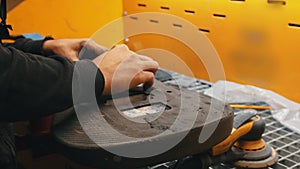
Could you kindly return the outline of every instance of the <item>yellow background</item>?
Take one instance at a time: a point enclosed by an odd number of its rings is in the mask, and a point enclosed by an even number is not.
[[[13,34],[17,34],[37,32],[43,35],[51,35],[57,38],[66,38],[75,37],[73,38],[87,37],[91,36],[95,31],[109,22],[120,17],[122,14],[122,4],[121,0],[82,0],[25,0],[9,12],[7,23],[13,25]]]
[[[270,89],[293,100],[300,102],[300,90],[299,86],[300,78],[300,70],[299,66],[300,60],[300,28],[288,26],[289,23],[300,24],[300,1],[294,0],[288,0],[284,1],[276,0],[271,0],[279,3],[270,3],[266,0],[250,0],[242,1],[220,0],[176,0],[171,1],[159,0],[113,0],[90,0],[86,1],[72,0],[26,0],[10,11],[8,18],[8,23],[13,25],[14,29],[13,33],[18,34],[32,32],[38,32],[44,35],[51,35],[56,38],[77,37],[88,37],[101,27],[111,21],[118,18],[123,15],[123,11],[127,11],[128,14],[133,14],[139,12],[163,12],[176,15],[184,18],[196,25],[199,29],[210,30],[205,33],[215,46],[220,56],[224,66],[226,75],[228,80],[246,84],[250,84],[265,88]],[[169,38],[155,35],[138,35],[140,36],[129,37],[129,41],[128,45],[134,50],[141,50],[150,47],[156,47],[172,51],[189,65],[197,77],[209,80],[205,70],[201,63],[190,62],[190,58],[194,57],[192,53],[181,44]],[[169,64],[163,63],[161,64],[168,68],[172,68]],[[194,11],[194,13],[188,13],[184,10]],[[169,9],[163,9],[160,7],[168,7]],[[226,17],[217,17],[220,15]]]

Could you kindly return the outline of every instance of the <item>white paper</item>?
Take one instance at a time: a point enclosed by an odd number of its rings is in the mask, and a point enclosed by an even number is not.
[[[255,102],[264,101],[270,105],[272,114],[274,118],[287,127],[296,132],[300,133],[300,104],[292,101],[272,91],[259,88],[254,86],[237,84],[237,83],[226,81],[219,81],[213,84],[212,88],[208,89],[203,93],[217,99],[224,101],[227,103],[238,102]]]

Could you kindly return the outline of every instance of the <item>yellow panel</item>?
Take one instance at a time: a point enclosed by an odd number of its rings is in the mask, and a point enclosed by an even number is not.
[[[194,76],[189,72],[190,71],[185,69],[187,64],[193,74],[197,74],[206,79],[209,77],[207,71],[204,66],[202,62],[198,58],[196,54],[190,49],[188,47],[177,40],[164,36],[160,35],[148,34],[141,35],[137,35],[130,38],[130,43],[127,44],[130,49],[137,51],[142,51],[141,53],[145,55],[149,56],[153,58],[160,63],[160,66],[166,69],[173,70],[190,76]],[[159,49],[163,49],[171,52],[174,56],[171,55],[161,56],[160,51],[155,57],[152,50],[148,52],[143,52],[142,48],[143,49],[153,49],[151,48]],[[177,57],[175,56],[179,56],[183,61],[176,64]],[[144,42],[144,39],[150,39],[153,41]],[[144,43],[137,43],[142,42]]]
[[[300,1],[292,0],[269,0],[270,2],[266,0],[247,0],[243,1],[231,0],[179,0],[173,1],[151,0],[123,0],[124,11],[128,14],[132,14],[142,12],[160,12],[172,14],[186,19],[191,22],[203,31],[205,31],[208,38],[212,41],[220,56],[224,66],[227,79],[236,82],[255,85],[264,88],[270,89],[298,102],[300,101],[300,89],[298,85],[300,82],[300,69],[298,65],[300,61],[298,44],[300,44]],[[138,35],[140,36],[130,37],[128,45],[134,50],[139,50],[154,46],[160,48],[173,51],[185,61],[187,62],[197,77],[207,79],[205,70],[201,64],[189,62],[193,55],[186,55],[187,50],[179,43],[167,38],[163,37],[144,35]]]
[[[87,37],[91,36],[94,32],[109,22],[122,16],[122,4],[121,0],[115,0],[111,1],[103,0],[90,0],[86,1],[80,0],[26,0],[9,12],[8,19],[7,23],[12,24],[14,29],[13,34],[19,34],[31,32],[36,32],[40,33],[44,35],[51,35],[57,38],[83,37]]]
[[[186,19],[194,24],[200,29],[205,32],[215,46],[223,62],[228,80],[255,85],[273,90],[293,100],[300,101],[300,88],[298,88],[300,76],[300,70],[298,66],[300,59],[297,55],[300,51],[300,48],[296,45],[300,43],[300,13],[299,9],[300,5],[300,1],[292,0],[269,0],[272,1],[281,1],[278,3],[270,3],[266,0],[247,0],[243,1],[223,0],[179,0],[173,1],[151,0],[123,0],[123,9],[121,0],[108,1],[100,0],[90,0],[87,2],[76,0],[25,0],[9,12],[8,23],[14,26],[13,34],[19,34],[29,32],[38,32],[45,35],[52,35],[57,38],[74,37],[88,37],[101,27],[112,20],[122,16],[124,10],[129,14],[141,12],[160,12],[173,14]],[[208,79],[207,74],[202,63],[193,62],[194,54],[178,42],[173,39],[160,36],[148,35],[131,37],[128,44],[132,49],[137,50],[145,49],[149,47],[153,47],[162,48],[174,53],[187,62],[197,77]],[[280,2],[286,2],[285,5]]]

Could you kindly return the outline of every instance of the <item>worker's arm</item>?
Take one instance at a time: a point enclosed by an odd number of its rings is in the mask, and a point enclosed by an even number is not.
[[[143,83],[145,88],[151,87],[154,81],[154,75],[158,68],[158,63],[148,57],[136,54],[128,49],[125,45],[116,46],[115,48],[102,54],[92,61],[83,60],[76,62],[76,68],[74,71],[74,63],[65,58],[56,55],[49,57],[44,57],[37,55],[22,52],[12,47],[7,48],[0,45],[0,121],[11,121],[26,120],[47,115],[65,110],[73,105],[72,90],[72,81],[75,76],[75,84],[80,84],[90,77],[86,78],[96,73],[96,77],[95,81],[87,83],[95,83],[95,88],[96,96],[107,95],[127,90]],[[85,101],[85,93],[84,88],[79,88],[79,91],[76,90],[76,97],[81,99],[75,100]],[[75,74],[73,77],[73,71]]]
[[[49,58],[23,52],[12,47],[4,47],[0,44],[0,121],[11,121],[26,120],[47,115],[65,110],[73,105],[72,98],[72,80],[74,65],[74,63],[62,57],[54,55]],[[82,64],[84,69],[85,74],[89,74],[89,71],[97,71],[97,77],[95,82],[97,86],[96,89],[97,95],[101,95],[104,85],[104,77],[95,64],[90,61],[79,61],[78,64]]]
[[[107,51],[108,51],[108,49],[95,43],[93,40],[84,38],[79,38],[81,39],[66,39],[48,40],[44,42],[43,46],[43,50],[46,51],[50,51],[55,54],[58,55],[63,56],[73,61],[77,61],[82,58],[87,58],[92,59]]]
[[[47,37],[43,40],[32,40],[28,38],[18,38],[13,42],[15,43],[6,43],[2,45],[5,47],[13,47],[26,53],[30,53],[40,55],[46,56],[53,55],[53,52],[51,51],[44,50],[43,47],[44,42],[54,39],[50,37]]]
[[[80,57],[81,57],[88,58],[94,58],[98,56],[108,50],[108,49],[95,43],[93,40],[85,38],[73,39],[59,39],[55,40],[51,37],[47,37],[43,40],[33,40],[26,38],[20,38],[16,39],[14,43],[7,43],[3,44],[3,46],[8,47],[13,47],[22,51],[26,53],[30,53],[45,56],[57,55],[62,56],[72,61],[78,61]],[[81,56],[80,56],[80,52],[81,52]]]

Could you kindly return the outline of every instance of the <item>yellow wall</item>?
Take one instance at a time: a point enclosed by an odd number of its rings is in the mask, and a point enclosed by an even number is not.
[[[45,35],[52,35],[57,38],[72,37],[87,37],[94,33],[96,30],[110,21],[123,15],[123,9],[129,14],[141,12],[162,12],[176,15],[186,19],[194,24],[199,28],[209,30],[209,33],[205,33],[215,46],[220,56],[224,66],[227,79],[241,83],[256,85],[260,87],[270,89],[291,99],[300,102],[300,69],[299,67],[300,59],[299,55],[300,51],[300,28],[288,26],[289,23],[300,24],[300,1],[294,0],[269,0],[280,2],[271,5],[267,0],[247,0],[243,1],[225,0],[176,0],[171,1],[155,0],[105,0],[89,0],[85,1],[73,0],[25,0],[9,13],[8,22],[14,26],[14,34],[18,34],[28,32],[38,32]],[[175,42],[174,39],[150,34],[131,37],[128,45],[134,50],[140,50],[153,47],[169,50],[179,56],[186,61],[197,77],[201,78],[208,79],[206,71],[202,63],[194,62],[192,58],[197,57],[179,42]],[[184,12],[184,10],[191,10],[195,12],[194,14]],[[218,14],[225,15],[225,17],[217,17],[213,14]],[[145,4],[145,6],[138,6],[138,4]],[[161,9],[162,6],[170,9]],[[163,64],[166,68],[169,65]]]
[[[243,1],[225,0],[179,0],[173,1],[151,0],[123,0],[124,9],[129,15],[141,12],[161,12],[171,14],[182,17],[191,22],[197,27],[201,29],[209,30],[209,33],[204,32],[214,45],[219,54],[224,66],[227,79],[236,82],[255,85],[264,88],[270,89],[293,100],[300,102],[300,69],[299,67],[300,59],[299,55],[300,51],[300,27],[295,27],[289,26],[289,23],[300,24],[300,1],[294,0],[269,0],[278,2],[270,3],[266,0],[247,0]],[[185,60],[197,77],[209,80],[205,69],[201,64],[194,62],[190,63],[189,60],[195,56],[182,48],[182,45],[172,39],[161,36],[138,35],[129,38],[129,46],[134,50],[142,50],[149,47],[155,47],[169,49],[183,49],[181,50],[175,50],[177,56]],[[142,25],[143,20],[137,20],[136,25]],[[194,13],[188,13],[184,10],[194,11]],[[221,15],[225,17],[217,17]]]
[[[89,37],[98,29],[109,22],[122,16],[122,4],[121,0],[48,0],[25,0],[9,12],[7,23],[12,24],[14,29],[13,34],[18,34],[36,32],[46,35],[51,35],[56,38],[79,37]]]

